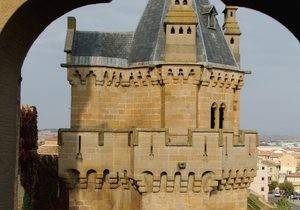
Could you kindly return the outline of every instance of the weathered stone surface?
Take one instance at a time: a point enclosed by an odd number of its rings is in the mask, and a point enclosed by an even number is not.
[[[213,6],[203,2],[195,7],[192,0],[187,1],[187,5],[177,5],[172,0],[167,4],[171,9],[167,9],[155,11],[153,8],[162,6],[161,1],[151,0],[144,14],[152,17],[157,11],[167,15],[165,23],[165,33],[155,40],[164,40],[165,53],[163,62],[152,66],[145,65],[150,59],[137,66],[111,66],[117,57],[107,58],[112,64],[103,63],[83,65],[69,62],[79,46],[83,47],[88,45],[89,49],[84,49],[94,54],[83,59],[94,60],[97,53],[112,55],[115,49],[101,52],[107,48],[105,43],[102,50],[100,45],[94,49],[92,43],[84,38],[75,40],[75,46],[71,46],[70,38],[77,30],[73,19],[70,19],[66,44],[67,48],[67,72],[72,94],[71,113],[71,128],[59,130],[59,175],[69,183],[70,193],[70,207],[84,209],[147,210],[158,209],[162,210],[247,209],[247,188],[256,174],[257,132],[240,130],[240,92],[244,83],[245,73],[237,66],[228,66],[219,63],[210,65],[197,62],[197,46],[201,35],[198,31],[216,30],[218,26],[207,26],[209,22],[201,20],[201,24],[197,21],[194,9],[205,12],[202,17],[215,18],[216,11]],[[223,41],[219,43],[217,38],[210,42],[211,37],[206,37],[206,51],[208,56],[225,56],[217,54],[229,48],[222,33],[219,33]],[[139,26],[135,35],[149,31],[156,21],[142,19],[141,23],[145,23],[148,27]],[[100,32],[96,43],[110,42],[116,35],[104,40]],[[230,49],[239,55],[239,43]],[[139,43],[149,51],[151,42]],[[124,49],[130,54],[128,48],[122,48],[119,53],[123,54]],[[119,42],[110,45],[114,48]],[[158,52],[161,46],[155,46]],[[223,25],[226,30],[228,25]],[[145,50],[141,48],[136,51]]]
[[[0,173],[0,209],[14,209],[15,192],[16,164],[16,157],[18,133],[18,120],[19,96],[20,70],[25,56],[31,45],[41,32],[54,20],[69,11],[73,9],[84,5],[103,2],[100,0],[81,0],[75,1],[59,0],[45,1],[8,0],[0,1],[0,50],[0,63],[1,61],[0,71],[1,75],[0,80],[0,137],[1,141],[0,150],[0,162],[1,166]],[[289,20],[283,12],[284,20]],[[273,7],[269,7],[267,2],[267,8],[275,9]],[[254,4],[259,5],[260,3]]]

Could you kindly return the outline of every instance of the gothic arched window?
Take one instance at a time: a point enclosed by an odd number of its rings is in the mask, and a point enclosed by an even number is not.
[[[179,34],[183,34],[184,31],[182,27],[180,27],[179,32]]]
[[[189,27],[188,26],[187,33],[187,34],[191,34],[192,32],[191,28]]]
[[[179,0],[175,0],[175,5],[179,5],[180,3],[180,1]]]
[[[187,5],[188,4],[187,0],[184,0],[183,3],[183,5]]]
[[[175,34],[175,28],[173,26],[171,29],[171,34]]]
[[[216,121],[215,123],[216,119],[216,114],[217,104],[215,103],[213,103],[211,107],[211,120],[210,125],[211,123],[211,129],[215,129],[216,125]]]
[[[222,103],[219,109],[219,128],[222,129],[224,128],[225,110],[226,107],[224,103]]]

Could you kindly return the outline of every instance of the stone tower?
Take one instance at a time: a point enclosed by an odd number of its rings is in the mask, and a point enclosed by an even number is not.
[[[241,32],[238,23],[236,14],[238,7],[234,6],[226,6],[226,7],[223,12],[224,14],[224,20],[223,29],[226,40],[231,49],[233,53],[237,63],[240,65],[240,40]]]
[[[69,82],[71,86],[71,129],[59,129],[59,175],[68,183],[70,208],[85,210],[167,210],[234,209],[238,210],[247,209],[247,188],[256,174],[256,160],[257,132],[240,130],[239,122],[240,104],[240,91],[243,86],[245,75],[226,40],[216,19],[217,11],[207,0],[150,0],[138,25],[134,32],[113,33],[77,31],[75,18],[69,18],[65,51],[68,59],[63,66],[67,68]]]

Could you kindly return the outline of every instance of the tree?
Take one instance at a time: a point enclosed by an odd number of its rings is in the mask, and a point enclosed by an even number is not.
[[[33,206],[34,198],[36,193],[35,190],[37,183],[36,181],[38,176],[38,173],[36,169],[39,161],[39,157],[36,151],[37,147],[38,134],[37,123],[37,111],[35,107],[26,106],[22,106],[21,110],[20,129],[20,135],[19,158],[19,166],[21,178],[21,183],[24,189],[25,193],[25,204],[24,208],[27,210],[34,209]]]
[[[290,182],[283,182],[285,183],[280,183],[279,185],[279,189],[284,191],[284,195],[288,197],[289,196],[293,194],[294,194],[294,187],[292,183]]]
[[[37,111],[35,107],[27,106],[23,106],[21,110],[20,145],[19,150],[19,158],[21,182],[25,192],[23,206],[23,210],[64,210],[68,209],[68,192],[65,184],[58,176],[58,161],[57,157],[49,156],[40,156],[37,152],[38,129],[37,124]]]
[[[286,197],[282,197],[279,201],[278,199],[277,206],[278,210],[292,210],[292,207],[290,203]]]
[[[272,192],[278,187],[278,182],[276,181],[272,181],[269,185],[269,192],[273,193]]]

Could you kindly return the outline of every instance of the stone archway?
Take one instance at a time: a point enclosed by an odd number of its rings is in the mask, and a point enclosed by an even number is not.
[[[1,15],[0,22],[0,108],[0,172],[0,209],[15,209],[14,202],[16,198],[15,193],[16,185],[15,183],[17,158],[16,154],[18,146],[17,142],[18,136],[18,117],[21,74],[21,68],[25,57],[29,49],[35,40],[39,35],[50,23],[64,14],[76,8],[90,4],[101,3],[107,3],[112,0],[26,0],[6,0],[0,2],[0,11]]]
[[[15,183],[17,158],[18,138],[18,117],[21,74],[21,68],[25,57],[29,49],[35,40],[44,29],[53,21],[69,11],[82,6],[98,3],[106,3],[112,0],[17,0],[2,0],[0,3],[0,98],[0,190],[0,209],[15,209],[14,202],[16,198],[15,193],[16,184]],[[254,6],[246,2],[252,1],[222,0],[226,3],[256,9],[269,15],[286,25],[294,34],[299,39],[299,31],[297,29],[296,20],[290,15],[297,14],[289,9],[295,10],[298,8],[292,6],[287,10],[280,14],[273,5],[278,3],[270,0],[265,2],[259,1]],[[270,8],[267,10],[263,8]]]

